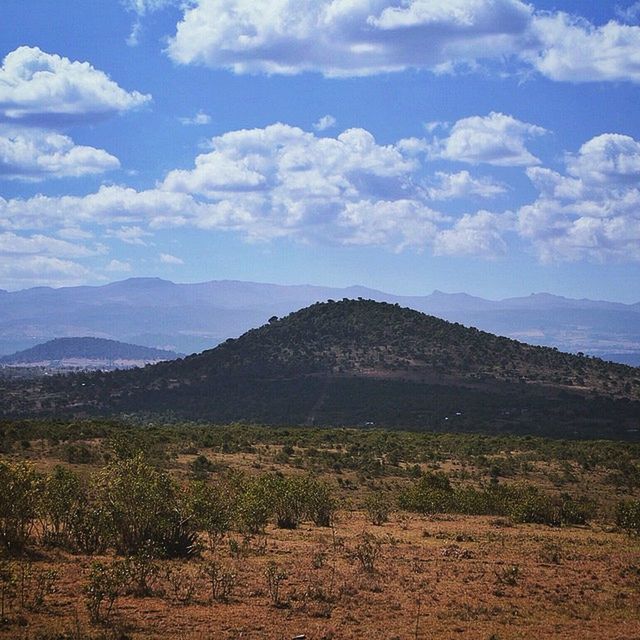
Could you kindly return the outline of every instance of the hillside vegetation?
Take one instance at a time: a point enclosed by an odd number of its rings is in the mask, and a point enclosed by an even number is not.
[[[55,378],[27,386],[8,388],[4,396],[4,415],[57,413],[110,414],[125,412],[169,413],[183,417],[221,421],[241,419],[271,423],[306,424],[374,424],[440,430],[507,431],[565,436],[636,437],[640,412],[640,372],[634,368],[529,345],[448,322],[394,305],[364,300],[319,303],[280,319],[272,318],[268,324],[201,354],[132,371]]]

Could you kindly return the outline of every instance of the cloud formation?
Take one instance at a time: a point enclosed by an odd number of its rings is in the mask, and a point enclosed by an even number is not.
[[[565,159],[566,175],[538,166],[527,170],[527,174],[540,193],[536,202],[519,209],[519,232],[534,244],[542,260],[549,261],[586,259],[596,261],[621,260],[640,260],[640,143],[629,136],[614,134],[603,134],[588,141],[574,154],[568,154]]]
[[[525,145],[526,140],[547,133],[544,128],[517,120],[511,116],[500,113],[492,112],[487,117],[475,116],[459,120],[451,128],[448,137],[441,139],[435,138],[430,148],[430,157],[475,164],[488,164],[496,166],[530,166],[540,164],[540,160],[528,151]]]
[[[70,137],[53,132],[35,129],[0,127],[0,178],[12,178],[30,181],[38,181],[50,178],[77,177],[101,173],[118,169],[121,165],[117,158],[103,150],[87,146],[75,145]]]
[[[520,0],[329,0],[278,0],[265,6],[250,0],[194,0],[183,7],[183,16],[167,49],[169,56],[179,64],[197,64],[232,70],[236,73],[270,73],[293,74],[314,70],[328,76],[354,76],[417,69],[428,69],[437,73],[454,72],[458,67],[473,68],[484,62],[502,64],[505,60],[518,62],[521,68],[528,67],[553,80],[581,82],[620,80],[640,82],[638,62],[640,27],[613,21],[597,27],[585,19],[558,12],[536,11],[532,5]]]
[[[200,110],[194,116],[190,117],[186,117],[178,118],[181,124],[189,126],[189,125],[198,126],[206,125],[211,123],[211,116],[207,114]]]
[[[136,91],[130,92],[123,89],[106,75],[86,62],[73,61],[58,55],[45,53],[36,47],[23,46],[6,55],[0,68],[0,120],[21,124],[49,126],[94,120],[140,107],[149,102],[152,98]]]

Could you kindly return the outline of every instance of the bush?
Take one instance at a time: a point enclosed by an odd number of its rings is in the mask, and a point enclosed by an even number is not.
[[[446,512],[452,509],[453,489],[447,477],[441,473],[430,473],[422,477],[411,487],[402,492],[399,499],[400,508],[425,514],[430,514]]]
[[[337,507],[335,498],[331,488],[328,483],[309,478],[307,482],[307,503],[308,515],[317,526],[330,527]]]
[[[232,525],[235,507],[233,492],[230,486],[213,485],[204,481],[193,481],[189,487],[187,497],[187,508],[194,527],[207,533],[209,539],[210,547],[213,548],[224,536]]]
[[[630,500],[619,503],[616,512],[616,521],[617,525],[626,531],[630,535],[640,536],[640,500]]]
[[[119,561],[109,564],[98,562],[92,563],[89,574],[88,583],[85,588],[86,605],[89,612],[90,619],[94,622],[103,622],[109,619],[112,609],[118,597],[123,593],[128,581],[128,576],[123,562]]]
[[[370,522],[375,525],[378,526],[388,522],[392,507],[388,498],[384,495],[379,493],[369,495],[365,502],[365,506]]]
[[[170,477],[149,465],[138,455],[133,458],[117,461],[106,467],[97,477],[96,494],[98,505],[104,509],[108,519],[110,533],[117,552],[126,555],[134,555],[150,546],[169,557],[188,557],[195,552],[196,535],[189,520],[181,515],[178,489]]]
[[[79,505],[86,500],[79,476],[72,471],[61,466],[56,466],[53,472],[45,478],[41,506],[41,513],[44,519],[45,537],[47,541],[62,544],[66,542],[71,529],[71,520]]]
[[[32,531],[37,517],[42,493],[43,485],[42,479],[31,464],[25,462],[11,463],[0,461],[0,544],[10,553],[19,553],[23,550]]]

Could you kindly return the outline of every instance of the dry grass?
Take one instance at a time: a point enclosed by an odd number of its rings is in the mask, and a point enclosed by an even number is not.
[[[83,589],[91,558],[42,549],[35,565],[55,568],[61,573],[57,591],[39,612],[11,612],[12,624],[0,630],[0,638],[54,638],[58,632],[97,634],[118,630],[114,637],[182,639],[281,639],[303,634],[310,640],[377,638],[386,639],[530,639],[631,640],[640,636],[640,548],[635,540],[598,527],[557,529],[531,525],[508,526],[506,521],[482,517],[442,517],[429,519],[403,514],[382,527],[371,527],[361,512],[342,513],[334,531],[306,525],[295,531],[268,529],[266,537],[249,540],[240,556],[231,552],[228,538],[217,550],[218,559],[236,574],[237,584],[228,602],[211,602],[205,581],[197,577],[199,561],[161,563],[192,576],[197,585],[192,603],[178,602],[165,577],[160,576],[153,586],[153,596],[141,598],[130,596],[119,598],[107,628],[90,624],[84,602]],[[382,542],[374,573],[366,573],[353,554],[367,530]],[[288,575],[281,585],[281,606],[274,606],[266,584],[265,568],[272,561]],[[241,550],[243,540],[235,537]]]

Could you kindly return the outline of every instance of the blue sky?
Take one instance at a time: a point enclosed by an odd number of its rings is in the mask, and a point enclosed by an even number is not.
[[[640,2],[479,0],[126,0],[4,0],[0,12],[0,289],[96,284],[134,276],[158,276],[181,282],[228,279],[344,286],[357,283],[398,293],[422,294],[437,288],[496,298],[546,291],[562,295],[638,302],[640,294]]]

